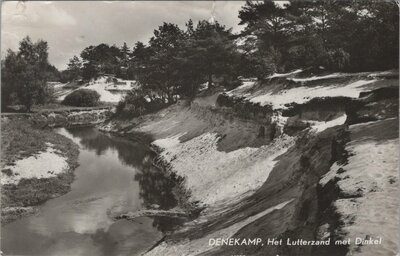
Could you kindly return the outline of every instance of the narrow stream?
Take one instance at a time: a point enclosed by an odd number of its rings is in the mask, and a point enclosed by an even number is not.
[[[153,218],[142,217],[132,221],[121,220],[113,221],[107,213],[111,211],[136,211],[150,206],[162,209],[170,209],[177,205],[172,193],[174,182],[157,169],[151,166],[151,153],[146,145],[132,142],[125,139],[104,134],[93,128],[85,128],[67,129],[61,128],[56,131],[71,139],[80,146],[79,166],[75,171],[75,180],[72,184],[70,192],[60,197],[48,201],[41,207],[38,215],[23,218],[2,227],[1,242],[1,247],[5,255],[81,255],[88,256],[139,255],[151,247],[163,236],[163,232],[171,230],[178,222],[164,217]]]

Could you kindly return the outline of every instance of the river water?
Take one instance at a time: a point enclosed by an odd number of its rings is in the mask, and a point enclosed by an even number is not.
[[[158,207],[162,209],[169,209],[177,206],[172,191],[175,182],[151,165],[152,156],[147,146],[142,144],[129,141],[125,139],[104,134],[93,128],[83,128],[69,129],[59,128],[58,132],[76,142],[80,146],[79,166],[75,171],[75,179],[72,184],[70,192],[60,197],[48,201],[40,207],[39,214],[23,218],[2,227],[1,240],[1,248],[5,255],[61,255],[88,256],[139,255],[148,249],[163,237],[163,233],[170,230],[179,223],[175,220],[164,217],[151,218],[147,217],[141,217],[131,221],[122,220],[114,221],[108,216],[110,212],[136,211],[148,207]]]

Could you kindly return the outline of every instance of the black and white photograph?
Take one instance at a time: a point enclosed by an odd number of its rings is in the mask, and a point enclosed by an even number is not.
[[[338,0],[248,1],[1,1],[1,210],[0,255],[21,256],[364,256],[399,256],[400,227],[399,142],[399,0]]]

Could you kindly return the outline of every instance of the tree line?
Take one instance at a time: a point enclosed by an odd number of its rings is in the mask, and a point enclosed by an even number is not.
[[[199,21],[196,27],[190,19],[183,30],[175,24],[165,22],[157,28],[147,44],[138,41],[131,50],[125,43],[121,48],[104,44],[88,47],[83,50],[79,58],[75,55],[69,62],[67,71],[72,79],[80,78],[87,80],[106,74],[112,74],[121,78],[137,80],[151,100],[156,95],[164,98],[173,103],[175,95],[181,95],[193,98],[200,84],[206,83],[212,87],[214,77],[223,77],[223,81],[233,81],[238,75],[238,67],[240,56],[234,41],[235,37],[230,30],[217,22]]]
[[[324,66],[327,70],[336,71],[350,71],[348,72],[379,70],[394,68],[398,68],[399,44],[399,12],[398,7],[394,1],[357,0],[353,1],[333,0],[326,0],[322,1],[293,1],[280,7],[271,1],[257,2],[247,1],[245,6],[239,11],[240,24],[247,26],[242,33],[245,42],[243,47],[246,53],[246,59],[254,72],[254,76],[264,76],[267,72],[285,71],[297,68]]]
[[[129,94],[132,102],[143,102],[144,95],[151,101],[173,102],[179,97],[194,98],[201,85],[213,86],[218,84],[232,89],[240,84],[239,77],[254,77],[262,80],[275,72],[284,72],[299,68],[322,69],[329,71],[342,71],[349,72],[379,70],[398,68],[399,28],[399,16],[398,7],[394,1],[344,1],[340,0],[308,1],[292,1],[283,5],[268,1],[247,1],[239,12],[240,25],[244,25],[244,29],[236,34],[218,22],[200,21],[195,25],[190,19],[182,29],[174,23],[164,23],[156,29],[148,42],[139,42],[130,47],[125,43],[121,46],[102,44],[86,47],[79,55],[70,59],[67,70],[59,72],[47,62],[47,44],[43,41],[33,43],[24,38],[17,53],[9,51],[2,63],[2,100],[4,92],[14,91],[9,88],[39,87],[32,84],[41,84],[52,75],[62,81],[88,81],[105,74],[111,74],[121,78],[137,80],[141,88]],[[34,51],[42,56],[38,59],[29,60]],[[10,93],[6,93],[5,98],[10,98]],[[22,95],[17,97],[24,100]]]
[[[179,93],[193,98],[200,84],[205,83],[212,87],[214,77],[224,86],[234,87],[238,85],[237,77],[242,76],[263,79],[275,72],[284,72],[300,68],[323,68],[328,71],[343,71],[350,72],[380,70],[398,68],[399,44],[399,12],[395,1],[349,1],[335,0],[313,1],[292,1],[279,6],[273,1],[266,1],[247,1],[239,12],[240,25],[245,25],[244,30],[236,34],[217,22],[199,21],[196,27],[190,19],[183,30],[174,24],[166,23],[154,30],[154,34],[147,44],[138,41],[131,51],[126,43],[120,48],[103,44],[86,48],[81,55],[83,69],[76,56],[72,59],[69,66],[72,73],[77,74],[80,69],[82,77],[88,79],[102,73],[112,73],[124,78],[137,79],[145,90],[156,91],[172,100],[172,95]]]

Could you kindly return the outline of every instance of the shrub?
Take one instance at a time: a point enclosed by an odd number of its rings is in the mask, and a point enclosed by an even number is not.
[[[144,114],[148,112],[146,108],[147,103],[144,97],[134,93],[135,92],[130,91],[124,98],[124,99],[119,102],[116,108],[116,115],[121,118],[130,118],[137,117]]]
[[[325,59],[327,67],[332,70],[342,70],[348,65],[350,58],[350,54],[341,48],[338,49],[330,50],[327,52],[326,61]]]
[[[234,89],[242,85],[242,81],[238,79],[236,79],[232,77],[224,77],[223,82],[222,80],[221,84],[225,89],[230,90]]]
[[[106,82],[107,83],[112,83],[116,84],[118,82],[117,78],[113,77],[107,77]]]
[[[56,98],[54,92],[54,88],[51,86],[47,84],[43,85],[38,92],[38,95],[37,104],[47,104],[56,102]]]
[[[100,97],[100,94],[93,90],[85,89],[81,89],[74,91],[65,97],[65,98],[62,103],[62,104],[67,105],[81,107],[89,107],[98,105]]]
[[[13,171],[12,170],[8,168],[9,169],[5,169],[1,170],[1,172],[8,176],[12,176],[13,175]]]
[[[151,100],[146,100],[146,95],[143,91],[139,90],[131,90],[125,95],[124,99],[119,102],[116,108],[116,116],[122,119],[137,117],[145,114],[154,112],[159,110],[171,104],[166,103],[160,98],[154,98]]]
[[[117,105],[116,108],[116,114],[118,115],[122,113],[126,106],[126,102],[124,100],[120,100]]]

